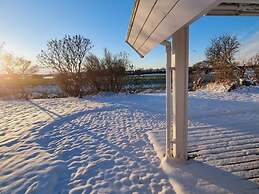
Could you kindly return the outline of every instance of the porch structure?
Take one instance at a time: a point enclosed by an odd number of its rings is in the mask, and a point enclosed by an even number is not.
[[[165,45],[167,56],[166,76],[167,108],[167,112],[166,147],[166,158],[172,159],[179,161],[184,161],[188,160],[187,147],[188,120],[187,116],[188,80],[189,42],[189,25],[200,17],[208,15],[251,16],[255,16],[259,15],[259,0],[136,0],[132,14],[126,41],[142,58],[156,46],[160,44]]]

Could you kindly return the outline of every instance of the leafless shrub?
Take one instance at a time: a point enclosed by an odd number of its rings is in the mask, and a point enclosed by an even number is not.
[[[16,59],[17,74],[23,77],[23,78],[27,75],[31,75],[38,72],[38,66],[34,65],[32,65],[32,62],[28,60],[21,57],[20,57]]]
[[[239,42],[235,36],[225,35],[223,35],[211,40],[211,45],[207,48],[206,52],[206,56],[207,60],[212,67],[213,67],[216,74],[216,81],[222,82],[223,81],[230,81],[230,82],[236,79],[237,79],[239,68],[238,70],[237,65],[234,61],[235,59],[234,55],[238,52],[240,46]]]
[[[256,77],[258,83],[259,80],[259,53],[254,56],[255,57],[250,58],[247,64],[247,66],[249,66],[254,70]]]
[[[87,68],[86,79],[89,87],[91,91],[96,92],[102,91],[104,87],[103,85],[105,84],[105,69],[101,63],[100,59],[95,55],[94,54],[90,54],[87,58]]]
[[[192,90],[194,90],[194,91],[199,88],[203,85],[203,82],[205,78],[205,70],[201,68],[199,68],[195,69],[192,73],[192,74],[190,78],[192,81]]]
[[[104,51],[104,56],[101,60],[96,56],[92,54],[87,57],[87,72],[86,76],[89,84],[94,88],[96,92],[103,91],[120,92],[122,89],[126,75],[126,70],[128,67],[129,62],[127,54],[123,53],[118,54],[114,55],[106,49]]]
[[[15,68],[14,70],[15,64],[15,57],[12,55],[8,53],[5,53],[2,58],[3,64],[2,63],[3,67],[3,72],[7,74],[9,75],[7,76],[13,76],[15,73]]]
[[[4,79],[6,79],[7,80],[2,80],[1,84],[5,84],[5,87],[9,89],[5,90],[8,91],[5,95],[20,95],[20,98],[27,98],[27,94],[25,91],[25,89],[27,81],[27,77],[30,76],[38,71],[38,67],[37,66],[32,64],[32,62],[22,57],[16,57],[13,55],[9,53],[5,53],[2,57],[3,73],[5,74]]]
[[[47,50],[42,50],[38,57],[40,63],[49,68],[55,69],[58,73],[57,78],[59,85],[64,92],[68,95],[77,97],[82,95],[82,91],[84,86],[83,74],[86,73],[86,63],[87,65],[86,59],[88,55],[90,50],[93,46],[90,40],[80,35],[71,36],[67,35],[62,39],[58,40],[56,39],[50,40],[47,44]]]
[[[126,69],[128,65],[128,58],[126,54],[125,53],[121,53],[117,55],[113,55],[106,49],[105,49],[103,58],[101,61],[101,63],[104,68],[104,72],[106,75],[106,85],[105,87],[108,91],[117,92],[121,91],[123,84],[124,79],[126,75]]]

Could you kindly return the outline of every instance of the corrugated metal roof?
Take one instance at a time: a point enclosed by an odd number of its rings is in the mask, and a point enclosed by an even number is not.
[[[259,15],[259,0],[136,0],[130,23],[126,42],[142,57],[158,44],[167,39],[172,34],[184,26],[190,23],[202,15]]]

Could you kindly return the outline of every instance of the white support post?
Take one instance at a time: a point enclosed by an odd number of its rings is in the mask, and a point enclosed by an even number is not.
[[[189,52],[189,30],[188,26],[182,28],[173,34],[173,46],[175,54],[174,60],[172,64],[174,65],[173,70],[173,137],[175,142],[173,145],[173,155],[176,160],[183,161],[187,160],[187,136],[188,120],[187,116],[188,94],[188,74]]]
[[[171,130],[172,128],[172,109],[172,86],[172,62],[171,58],[172,54],[171,43],[170,41],[164,41],[161,43],[165,46],[167,58],[166,67],[166,121],[167,125],[166,130],[166,158],[169,159],[171,158],[172,140]]]

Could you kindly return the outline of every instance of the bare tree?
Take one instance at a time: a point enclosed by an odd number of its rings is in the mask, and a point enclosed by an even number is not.
[[[86,59],[90,50],[93,46],[90,40],[80,35],[71,36],[67,35],[62,39],[58,40],[56,39],[50,40],[47,44],[47,49],[41,51],[41,53],[38,57],[39,61],[45,66],[51,68],[55,70],[59,73],[58,78],[61,87],[68,95],[75,96],[81,96],[83,87],[83,74],[86,70]]]
[[[192,65],[194,66],[189,69],[189,78],[192,83],[192,90],[195,90],[199,88],[204,84],[206,76],[206,74],[208,74],[210,70],[210,68],[207,62],[208,61],[202,61]]]
[[[240,44],[236,37],[236,36],[227,35],[223,35],[211,40],[211,44],[207,49],[205,54],[208,62],[213,67],[216,72],[216,80],[219,81],[231,81],[236,78],[236,74],[235,76],[236,71],[238,71],[235,61],[235,55],[239,50]]]
[[[32,65],[32,62],[28,60],[21,57],[17,58],[16,57],[16,62],[15,67],[16,65],[17,71],[16,69],[17,74],[21,75],[23,79],[26,75],[30,75],[35,73],[38,72],[38,66],[34,65]]]
[[[89,84],[97,91],[95,92],[104,91],[120,92],[123,86],[126,75],[126,69],[128,68],[129,64],[128,57],[126,53],[122,53],[115,55],[114,55],[106,49],[104,51],[104,56],[101,60],[96,56],[92,54],[87,58],[87,79]]]
[[[13,77],[15,74],[15,58],[12,54],[8,53],[5,53],[2,58],[3,64],[3,71],[8,74],[9,77]]]
[[[9,79],[6,83],[7,84],[9,89],[14,90],[12,91],[16,94],[21,94],[20,98],[27,98],[27,94],[25,90],[26,86],[28,86],[29,80],[26,76],[31,75],[37,72],[38,71],[38,67],[32,64],[32,62],[22,57],[16,57],[13,55],[9,53],[5,53],[2,57],[3,65],[3,69],[4,71],[7,75]]]
[[[25,78],[25,75],[29,75],[37,72],[38,70],[38,66],[32,64],[32,62],[22,57],[16,57],[13,55],[9,53],[7,53],[2,57],[3,59],[3,64],[4,72],[8,74],[9,77],[15,77],[13,76]]]
[[[248,64],[247,62],[247,66],[251,67],[251,69],[252,67],[254,71],[256,76],[257,82],[259,81],[259,53],[249,59]]]
[[[114,55],[106,49],[104,51],[104,56],[101,62],[104,67],[106,71],[106,76],[107,80],[106,81],[107,85],[106,87],[109,91],[118,92],[121,90],[123,85],[123,81],[126,75],[126,70],[129,64],[128,57],[126,53],[119,53],[118,55]]]
[[[94,54],[90,54],[87,58],[87,75],[86,73],[87,78],[86,79],[89,85],[90,89],[95,91],[96,92],[103,91],[103,85],[105,82],[105,69],[103,65],[101,63],[100,59],[95,55]]]
[[[250,66],[259,66],[259,53],[249,59],[248,64]]]

